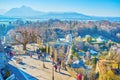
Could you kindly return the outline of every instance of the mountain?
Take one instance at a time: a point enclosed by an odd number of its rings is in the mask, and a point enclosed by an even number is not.
[[[82,14],[74,12],[47,12],[49,13],[45,12],[47,13],[43,12],[37,11],[33,9],[30,7],[25,6],[23,5],[22,7],[18,8],[13,8],[8,11],[4,14],[4,16],[13,17],[35,17],[39,18],[37,17],[42,18],[89,18],[89,16]]]
[[[13,8],[6,12],[4,15],[5,16],[13,18],[27,18],[25,17],[30,18],[37,18],[52,19],[62,19],[77,20],[105,20],[116,21],[120,21],[120,17],[104,17],[90,16],[75,12],[45,12],[37,11],[31,8],[32,7],[24,6],[24,5],[19,8]]]
[[[23,5],[22,7],[18,8],[13,8],[8,11],[3,15],[8,16],[13,17],[11,16],[16,17],[25,17],[38,16],[44,13],[42,13],[42,12],[34,10],[31,8]]]
[[[82,18],[80,19],[85,18],[89,18],[91,17],[83,14],[82,14],[74,12],[50,12],[52,13],[47,13],[44,15],[42,16],[45,18],[55,18],[62,19],[60,18],[64,19],[77,18]]]

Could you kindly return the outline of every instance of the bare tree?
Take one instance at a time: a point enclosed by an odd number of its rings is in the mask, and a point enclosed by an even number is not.
[[[20,27],[14,30],[15,31],[14,38],[17,43],[18,41],[18,43],[23,45],[23,50],[26,50],[26,45],[31,42],[37,42],[37,37],[40,35],[36,33],[38,33],[38,32],[36,28],[28,27]]]

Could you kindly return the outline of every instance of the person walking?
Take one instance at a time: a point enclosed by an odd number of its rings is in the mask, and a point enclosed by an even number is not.
[[[40,60],[40,53],[38,53],[38,60]]]
[[[12,51],[8,54],[10,54],[10,58],[14,57],[13,56],[13,52]]]
[[[56,73],[57,71],[57,64],[55,64],[54,66]]]
[[[47,56],[45,52],[44,55],[45,61]]]
[[[51,57],[52,60],[52,64],[54,64],[54,54],[52,54]]]
[[[77,80],[82,80],[82,74],[78,73],[77,76]]]
[[[42,52],[40,52],[40,60],[42,60]]]
[[[39,54],[40,50],[41,49],[36,49],[37,56]]]
[[[60,73],[61,65],[61,59],[59,57],[57,60],[57,63],[59,71]]]
[[[44,57],[44,53],[42,53],[42,61],[44,61],[45,55]]]
[[[32,52],[30,52],[30,56],[32,59]]]

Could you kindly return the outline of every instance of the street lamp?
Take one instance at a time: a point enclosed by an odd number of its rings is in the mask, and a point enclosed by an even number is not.
[[[53,52],[51,57],[52,59],[52,80],[54,80],[54,53]]]
[[[45,53],[43,53],[43,68],[45,68],[45,64],[44,61],[45,57]]]
[[[54,80],[54,65],[52,63],[52,80]]]

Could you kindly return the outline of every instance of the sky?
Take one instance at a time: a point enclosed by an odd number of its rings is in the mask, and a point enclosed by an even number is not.
[[[120,17],[120,0],[0,0],[0,14],[2,14],[11,9],[12,8],[21,7],[23,5],[28,6],[36,10],[46,12],[76,12],[88,15],[97,16],[113,16]]]

